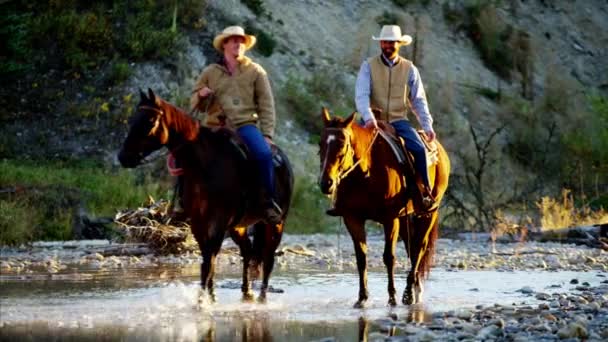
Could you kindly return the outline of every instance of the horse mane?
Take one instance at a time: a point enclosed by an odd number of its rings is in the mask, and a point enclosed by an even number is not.
[[[183,110],[180,108],[162,99],[157,98],[157,105],[164,111],[167,125],[175,128],[175,130],[183,134],[184,138],[189,141],[195,141],[199,135],[200,125],[198,121],[194,119]]]
[[[370,145],[374,136],[374,130],[366,128],[362,126],[355,122],[352,123],[351,128],[353,136],[352,144],[355,151],[355,156],[358,158],[363,158],[371,161],[371,150]]]

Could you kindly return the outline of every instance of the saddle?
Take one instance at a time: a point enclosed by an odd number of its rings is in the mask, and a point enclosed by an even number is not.
[[[382,129],[380,130],[380,134],[390,146],[400,164],[404,165],[408,165],[408,158],[406,153],[409,153],[405,144],[405,140],[401,137],[399,137],[393,132]],[[418,130],[417,133],[419,134],[425,148],[427,167],[435,166],[439,161],[438,154],[438,149],[435,141],[427,142],[426,135],[423,130]]]
[[[382,124],[379,133],[391,148],[400,165],[401,165],[406,175],[404,183],[408,189],[416,189],[417,199],[408,203],[407,207],[399,214],[401,215],[426,212],[421,203],[424,186],[421,178],[416,171],[414,166],[413,155],[408,151],[403,138],[396,136],[394,129],[385,129],[392,126],[386,124]],[[426,139],[426,134],[421,129],[417,131],[425,147],[425,154],[428,168],[435,165],[439,162],[438,149],[437,145],[435,141],[429,142]]]
[[[217,102],[213,101],[204,113],[201,109],[203,116],[201,124],[215,132],[225,129],[229,131],[236,132],[237,128],[224,113],[222,108]],[[247,146],[233,133],[230,138],[230,142],[246,161],[252,160]],[[271,150],[273,158],[273,163],[276,169],[284,163],[283,157],[278,153],[278,149],[276,145],[272,144],[271,146]]]

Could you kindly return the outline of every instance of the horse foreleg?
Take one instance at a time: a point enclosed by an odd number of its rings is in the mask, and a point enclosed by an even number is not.
[[[389,296],[388,305],[392,306],[396,306],[396,291],[394,281],[395,250],[399,232],[399,219],[396,218],[387,223],[384,224],[385,242],[383,257],[384,263],[387,269],[388,279],[388,292]]]
[[[246,302],[248,301],[252,301],[254,297],[253,291],[251,289],[251,283],[249,279],[249,270],[251,258],[252,249],[251,242],[247,234],[247,227],[234,227],[230,232],[231,237],[233,240],[239,247],[242,259],[243,270],[242,273],[242,284],[241,288],[243,296],[242,300]]]
[[[274,266],[275,258],[275,252],[281,240],[283,231],[283,222],[275,225],[265,224],[265,237],[263,255],[263,280],[258,301],[262,303],[266,301],[268,286],[269,288],[269,280]]]
[[[369,297],[367,286],[367,264],[366,260],[367,248],[365,231],[364,226],[364,220],[350,216],[344,216],[344,221],[353,241],[355,252],[359,277],[359,296],[357,301],[354,306],[356,308],[362,308]]]
[[[424,293],[423,285],[424,281],[423,281],[421,276],[417,275],[415,280],[414,287],[414,304],[421,303],[422,301],[423,291]]]
[[[218,234],[207,241],[204,245],[200,246],[201,250],[203,253],[203,260],[201,264],[201,287],[203,291],[207,290],[211,303],[216,301],[214,290],[214,283],[213,279],[215,271],[215,263],[216,257],[220,250],[223,239],[223,230],[222,233]]]
[[[413,237],[414,235],[412,231],[411,216],[405,216],[400,219],[400,235],[404,243],[411,265],[410,271],[407,278],[407,283],[402,298],[402,303],[406,305],[412,304],[414,300],[413,288],[415,276],[415,271],[414,267],[418,249],[413,246]]]

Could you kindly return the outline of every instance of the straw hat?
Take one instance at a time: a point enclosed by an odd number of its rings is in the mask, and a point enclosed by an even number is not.
[[[218,51],[223,51],[223,41],[227,38],[233,36],[240,36],[245,38],[245,49],[248,50],[255,45],[256,41],[256,37],[252,35],[247,35],[242,27],[238,26],[231,26],[227,27],[213,39],[213,45]]]
[[[412,37],[408,35],[402,35],[400,27],[396,25],[384,25],[381,30],[379,37],[372,36],[372,40],[389,41],[396,41],[401,42],[403,46],[409,45],[412,41]]]

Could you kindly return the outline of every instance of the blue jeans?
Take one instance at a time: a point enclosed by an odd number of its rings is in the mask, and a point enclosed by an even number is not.
[[[274,185],[274,168],[271,149],[261,132],[256,125],[248,124],[237,129],[238,134],[247,146],[258,167],[262,182],[262,184],[268,195],[272,199],[274,199],[275,192]]]
[[[405,141],[406,149],[412,153],[414,157],[414,162],[416,170],[422,177],[424,184],[430,189],[430,184],[428,175],[428,171],[426,163],[426,154],[424,146],[420,136],[407,120],[399,120],[391,123],[395,129],[398,136],[402,137]]]

